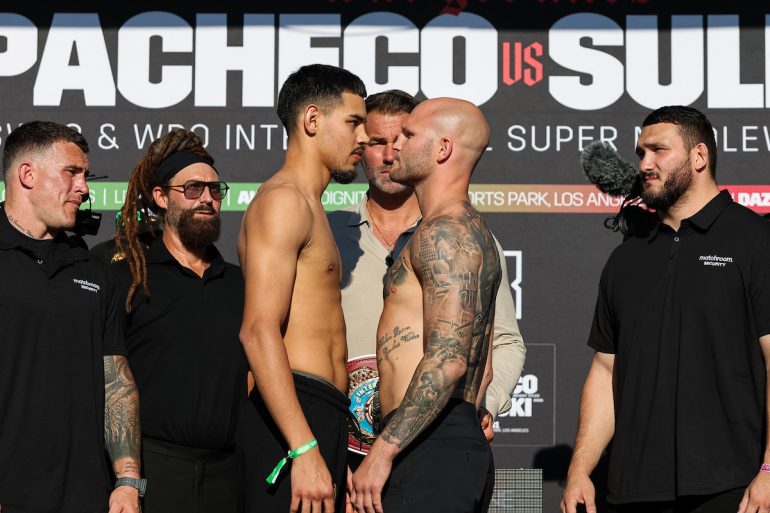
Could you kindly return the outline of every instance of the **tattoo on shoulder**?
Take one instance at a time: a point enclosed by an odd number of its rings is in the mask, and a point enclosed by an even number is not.
[[[413,264],[422,277],[424,286],[440,289],[460,287],[461,301],[464,310],[475,313],[478,308],[485,309],[494,299],[501,275],[499,257],[494,240],[483,218],[470,205],[462,216],[438,216],[418,228],[419,232],[417,258],[413,258]]]

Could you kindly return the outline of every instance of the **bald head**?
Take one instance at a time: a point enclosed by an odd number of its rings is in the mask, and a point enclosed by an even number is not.
[[[469,159],[475,165],[487,147],[489,140],[489,126],[483,114],[478,107],[468,101],[452,98],[437,98],[424,101],[413,110],[412,115],[427,122],[429,129],[437,138],[446,137],[451,139],[461,152],[460,158]]]
[[[467,184],[476,165],[487,146],[489,138],[489,127],[481,111],[472,103],[462,100],[450,98],[437,98],[422,102],[415,108],[403,124],[402,132],[393,147],[398,154],[395,158],[400,162],[400,169],[391,170],[390,177],[393,182],[413,187],[429,179],[440,187],[446,187],[450,183]]]

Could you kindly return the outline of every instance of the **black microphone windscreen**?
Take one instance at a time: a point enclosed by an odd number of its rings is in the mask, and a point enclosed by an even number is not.
[[[627,196],[633,191],[638,190],[639,184],[639,176],[637,168],[621,158],[610,144],[602,141],[593,141],[582,150],[580,162],[584,172],[590,183],[594,184],[599,190],[611,196]]]

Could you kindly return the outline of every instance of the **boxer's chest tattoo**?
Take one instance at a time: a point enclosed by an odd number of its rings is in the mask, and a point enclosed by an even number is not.
[[[385,334],[378,338],[377,343],[377,359],[378,365],[388,360],[391,353],[403,345],[420,339],[420,335],[409,326],[402,327],[400,326],[395,326],[392,331]]]
[[[384,285],[383,292],[383,297],[386,298],[396,293],[399,286],[404,283],[407,275],[407,270],[403,262],[403,257],[401,257],[393,264],[386,274],[383,284]]]

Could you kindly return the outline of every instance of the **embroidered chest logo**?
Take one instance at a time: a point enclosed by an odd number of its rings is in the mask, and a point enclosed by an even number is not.
[[[733,263],[733,257],[726,257],[715,255],[701,255],[698,260],[702,262],[704,266],[719,267],[724,267],[729,264]]]
[[[90,282],[86,280],[74,278],[73,282],[79,285],[81,289],[86,290],[90,292],[96,293],[100,292],[100,285]]]

